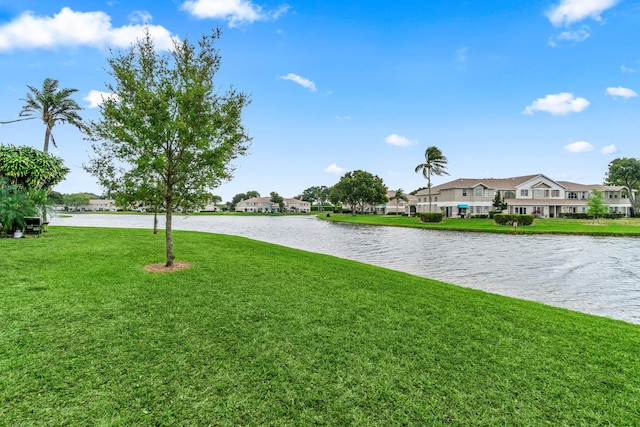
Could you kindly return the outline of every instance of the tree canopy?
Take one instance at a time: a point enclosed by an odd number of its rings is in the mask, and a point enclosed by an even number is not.
[[[330,200],[335,204],[341,202],[350,205],[352,213],[356,213],[357,211],[364,212],[366,204],[373,205],[386,202],[388,200],[386,195],[387,189],[381,178],[368,172],[360,170],[345,173],[341,178],[339,182],[332,187],[330,195]]]
[[[415,173],[422,172],[424,178],[427,179],[428,196],[429,202],[429,212],[433,211],[432,210],[431,181],[431,176],[435,175],[439,176],[444,175],[449,175],[445,168],[448,163],[448,160],[442,153],[440,149],[434,146],[429,146],[425,151],[425,159],[424,163],[418,164],[415,168]]]
[[[49,190],[64,179],[70,170],[64,166],[62,159],[28,146],[22,146],[4,145],[0,147],[0,178],[5,177],[10,184],[18,185],[27,190],[36,190],[40,189]]]
[[[246,153],[250,139],[241,121],[241,114],[250,101],[248,96],[232,88],[220,94],[214,84],[214,78],[219,69],[221,58],[214,44],[221,34],[218,29],[193,44],[186,39],[174,41],[174,49],[167,53],[157,52],[148,29],[144,37],[125,53],[115,55],[108,60],[109,74],[114,80],[106,86],[114,96],[104,100],[100,107],[101,119],[90,123],[89,137],[95,155],[85,167],[107,190],[125,194],[128,199],[151,204],[160,202],[166,211],[166,266],[173,265],[172,213],[178,208],[186,210],[204,207],[210,198],[211,190],[233,177],[232,160]]]
[[[637,204],[637,200],[634,190],[640,190],[640,160],[635,158],[617,158],[610,162],[607,173],[605,177],[605,182],[610,185],[624,186],[627,190],[629,199],[631,204],[631,215],[633,218],[638,207]]]
[[[313,186],[304,190],[300,197],[302,201],[306,201],[317,205],[319,211],[323,211],[323,206],[329,199],[330,192],[330,188],[326,186]]]
[[[601,217],[609,212],[609,207],[604,204],[604,197],[603,192],[596,189],[593,189],[586,203],[587,207],[586,215],[592,216],[594,220],[598,220]]]
[[[43,82],[41,89],[27,85],[30,91],[23,100],[25,102],[18,116],[26,118],[23,120],[36,119],[41,119],[45,125],[44,152],[48,152],[49,144],[50,139],[56,147],[56,143],[52,133],[53,127],[58,123],[69,123],[77,127],[81,130],[85,128],[82,119],[78,113],[82,108],[70,96],[78,90],[74,88],[59,88],[59,81],[51,78],[46,78]]]

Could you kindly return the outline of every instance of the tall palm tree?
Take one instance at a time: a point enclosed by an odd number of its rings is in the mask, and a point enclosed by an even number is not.
[[[21,109],[19,116],[26,118],[21,120],[37,119],[38,118],[42,120],[46,127],[43,152],[48,152],[49,144],[49,139],[56,146],[55,140],[52,134],[53,127],[58,123],[68,122],[82,130],[84,127],[81,117],[78,113],[82,108],[70,96],[78,90],[71,88],[58,89],[59,81],[46,77],[40,89],[27,85],[30,91],[24,99],[25,103]]]
[[[390,197],[390,201],[395,199],[396,203],[396,215],[398,214],[399,206],[399,201],[402,200],[406,202],[408,202],[408,198],[406,194],[404,192],[402,188],[400,188],[395,191],[395,195],[392,197]]]
[[[432,210],[431,183],[431,175],[441,176],[450,174],[446,171],[446,167],[448,160],[442,153],[440,149],[434,146],[429,146],[425,152],[425,162],[416,166],[415,171],[417,173],[421,171],[427,181],[429,204],[429,212],[433,211]]]

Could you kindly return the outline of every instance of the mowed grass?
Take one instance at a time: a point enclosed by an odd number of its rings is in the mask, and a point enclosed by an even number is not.
[[[164,238],[145,230],[52,227],[42,238],[0,239],[0,425],[270,425],[277,426],[334,425],[412,425],[633,426],[640,420],[640,326],[489,294],[363,264],[235,237],[192,232],[174,232],[177,259],[191,261],[191,269],[165,274],[145,272],[144,264],[163,261]]]
[[[366,215],[332,214],[328,217],[322,214],[318,218],[339,222],[346,222],[363,224],[425,228],[444,230],[504,233],[524,233],[596,235],[640,237],[640,218],[628,218],[612,220],[602,219],[597,221],[553,218],[537,218],[531,226],[522,226],[515,229],[511,226],[497,225],[494,220],[488,219],[464,218],[444,218],[442,222],[436,223],[423,223],[419,217],[414,217],[390,215]]]

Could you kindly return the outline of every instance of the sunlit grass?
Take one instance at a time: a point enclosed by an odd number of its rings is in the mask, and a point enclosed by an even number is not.
[[[445,218],[441,223],[422,223],[418,217],[387,215],[365,215],[331,214],[329,218],[321,214],[319,218],[333,221],[377,225],[396,226],[452,230],[485,232],[508,233],[541,233],[564,234],[582,234],[640,236],[640,218],[630,218],[612,220],[604,219],[597,220],[551,219],[543,218],[535,219],[533,225],[524,227],[517,227],[497,225],[493,220],[469,218],[464,219],[456,218]]]
[[[235,237],[192,232],[174,232],[177,259],[191,262],[192,268],[168,274],[147,273],[144,264],[163,261],[163,236],[142,230],[52,227],[42,238],[0,240],[0,425],[333,425],[512,425],[535,426],[578,425],[637,425],[640,414],[640,326],[476,291],[363,264]]]

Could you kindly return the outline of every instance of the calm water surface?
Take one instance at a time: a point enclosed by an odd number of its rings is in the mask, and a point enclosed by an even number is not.
[[[640,239],[580,236],[526,235],[505,235],[482,233],[469,233],[332,223],[311,217],[281,216],[174,216],[174,229],[200,231],[235,235],[358,261],[503,295],[515,297],[640,324]],[[51,225],[139,228],[152,228],[153,217],[144,215],[115,215],[83,214],[65,218],[53,218]],[[160,218],[159,227],[164,227],[164,218]]]

